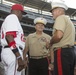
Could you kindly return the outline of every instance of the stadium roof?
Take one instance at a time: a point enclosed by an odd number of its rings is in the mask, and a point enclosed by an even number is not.
[[[44,11],[48,11],[49,12],[51,8],[51,7],[50,3],[46,2],[42,0],[5,0],[8,1],[16,3],[20,3],[24,5],[25,6],[33,8]],[[76,16],[76,9],[70,8],[66,11],[66,13],[67,15],[72,16]]]

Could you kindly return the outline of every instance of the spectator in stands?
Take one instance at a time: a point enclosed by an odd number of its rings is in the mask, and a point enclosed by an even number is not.
[[[74,54],[74,49],[75,35],[75,28],[71,20],[70,21],[70,17],[69,19],[65,14],[65,12],[68,8],[63,1],[58,1],[60,2],[55,1],[57,2],[52,2],[52,10],[51,10],[53,17],[55,20],[55,22],[53,27],[54,31],[53,29],[53,34],[52,38],[50,42],[50,46],[52,46],[54,51],[54,62],[51,63],[54,63],[54,71],[55,75],[74,75],[74,68],[75,64],[74,66],[75,60],[74,56],[75,52]],[[51,66],[50,67],[51,69]]]
[[[11,14],[6,17],[2,25],[1,30],[1,40],[2,50],[1,55],[2,61],[4,65],[5,71],[5,75],[21,75],[21,72],[25,65],[23,60],[22,53],[23,55],[23,51],[25,44],[24,35],[23,30],[19,21],[22,19],[22,14],[24,13],[26,14],[26,12],[24,12],[24,11],[23,6],[20,4],[16,4],[12,6],[11,9]]]
[[[34,21],[36,32],[28,35],[26,41],[26,43],[25,48],[23,54],[24,52],[23,56],[24,54],[24,58],[26,61],[26,55],[29,49],[29,75],[49,75],[48,62],[49,64],[48,60],[47,56],[48,58],[49,46],[49,45],[51,37],[47,34],[43,32],[44,28],[44,26],[45,26],[47,22],[45,18],[39,17],[34,20]]]

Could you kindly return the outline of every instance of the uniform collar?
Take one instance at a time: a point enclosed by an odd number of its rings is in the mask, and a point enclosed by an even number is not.
[[[33,35],[33,37],[37,37],[36,31]],[[43,31],[41,37],[45,36],[44,35],[44,32]]]

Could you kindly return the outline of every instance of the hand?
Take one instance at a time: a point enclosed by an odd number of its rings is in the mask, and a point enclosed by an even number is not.
[[[23,60],[21,59],[23,58],[19,58],[18,61],[18,66],[17,71],[19,71],[23,70],[25,65]]]
[[[24,68],[26,68],[28,63],[28,58],[27,56],[24,60],[24,65],[25,63]]]
[[[49,48],[50,46],[49,42],[50,41],[46,40],[46,48]]]
[[[51,71],[55,70],[54,69],[54,64],[49,64],[48,70],[49,69]]]

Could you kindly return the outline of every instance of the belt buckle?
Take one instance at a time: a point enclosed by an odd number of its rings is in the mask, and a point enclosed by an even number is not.
[[[41,59],[41,57],[32,57],[35,59]]]
[[[36,59],[40,59],[40,57],[36,57]]]

